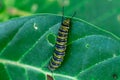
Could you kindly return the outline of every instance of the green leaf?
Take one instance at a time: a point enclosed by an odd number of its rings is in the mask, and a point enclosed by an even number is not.
[[[82,20],[76,19],[72,19],[72,22],[70,32],[68,39],[68,44],[67,48],[66,55],[63,62],[60,67],[53,72],[53,76],[52,74],[47,67],[54,50],[55,41],[58,31],[59,28],[61,24],[61,16],[58,16],[50,14],[45,14],[43,15],[35,15],[30,17],[18,18],[8,21],[9,22],[0,23],[0,80],[46,80],[47,75],[51,75],[56,80],[119,80],[120,78],[120,66],[119,68],[120,62],[120,38],[113,34],[94,25]]]

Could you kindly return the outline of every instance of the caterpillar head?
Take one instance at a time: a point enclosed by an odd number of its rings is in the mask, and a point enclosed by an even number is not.
[[[63,25],[70,26],[71,20],[72,19],[68,18],[63,21]]]

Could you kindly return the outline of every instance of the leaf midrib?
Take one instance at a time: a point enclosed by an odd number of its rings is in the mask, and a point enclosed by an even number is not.
[[[5,66],[7,64],[16,66],[26,69],[31,69],[44,74],[48,74],[51,75],[53,73],[45,71],[38,67],[36,67],[29,65],[17,62],[9,60],[4,59],[0,59],[0,63],[3,63]],[[59,76],[65,77],[68,78],[75,80],[75,78],[68,75],[63,74],[65,75],[54,73],[54,75]]]
[[[46,71],[44,71],[40,68],[29,65],[17,62],[4,59],[0,59],[0,63],[3,63],[4,65],[9,64],[9,65],[13,65],[27,69],[31,69],[39,72],[44,74],[48,74],[51,75],[51,73]],[[102,63],[104,63],[113,59],[118,58],[120,57],[120,55],[116,57],[112,57],[104,60],[94,65],[93,65],[90,67],[82,71],[75,76],[71,76],[63,74],[60,74],[54,73],[54,76],[61,76],[67,78],[74,79],[72,80],[77,80],[77,78],[79,75],[84,73],[92,68],[101,64]]]

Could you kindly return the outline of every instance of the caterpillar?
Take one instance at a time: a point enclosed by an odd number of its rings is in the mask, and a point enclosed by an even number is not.
[[[63,61],[65,55],[66,47],[68,36],[69,30],[70,28],[71,18],[67,18],[63,20],[59,29],[58,34],[56,41],[55,48],[53,55],[50,61],[49,62],[48,69],[51,71],[53,71],[59,67]]]

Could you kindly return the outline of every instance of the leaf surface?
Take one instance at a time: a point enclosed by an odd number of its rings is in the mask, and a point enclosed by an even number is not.
[[[55,80],[111,80],[120,79],[120,66],[119,68],[120,62],[120,38],[117,36],[109,32],[89,23],[85,21],[77,19],[72,19],[71,29],[69,34],[66,55],[63,62],[60,67],[53,72],[53,74],[49,71],[47,67],[50,59],[53,53],[54,49],[55,42],[59,27],[60,27],[61,23],[61,16],[58,16],[49,14],[46,14],[42,15],[37,15],[21,18],[11,20],[0,24],[0,76],[0,80],[45,80],[47,79],[47,75],[49,75],[53,76]]]

